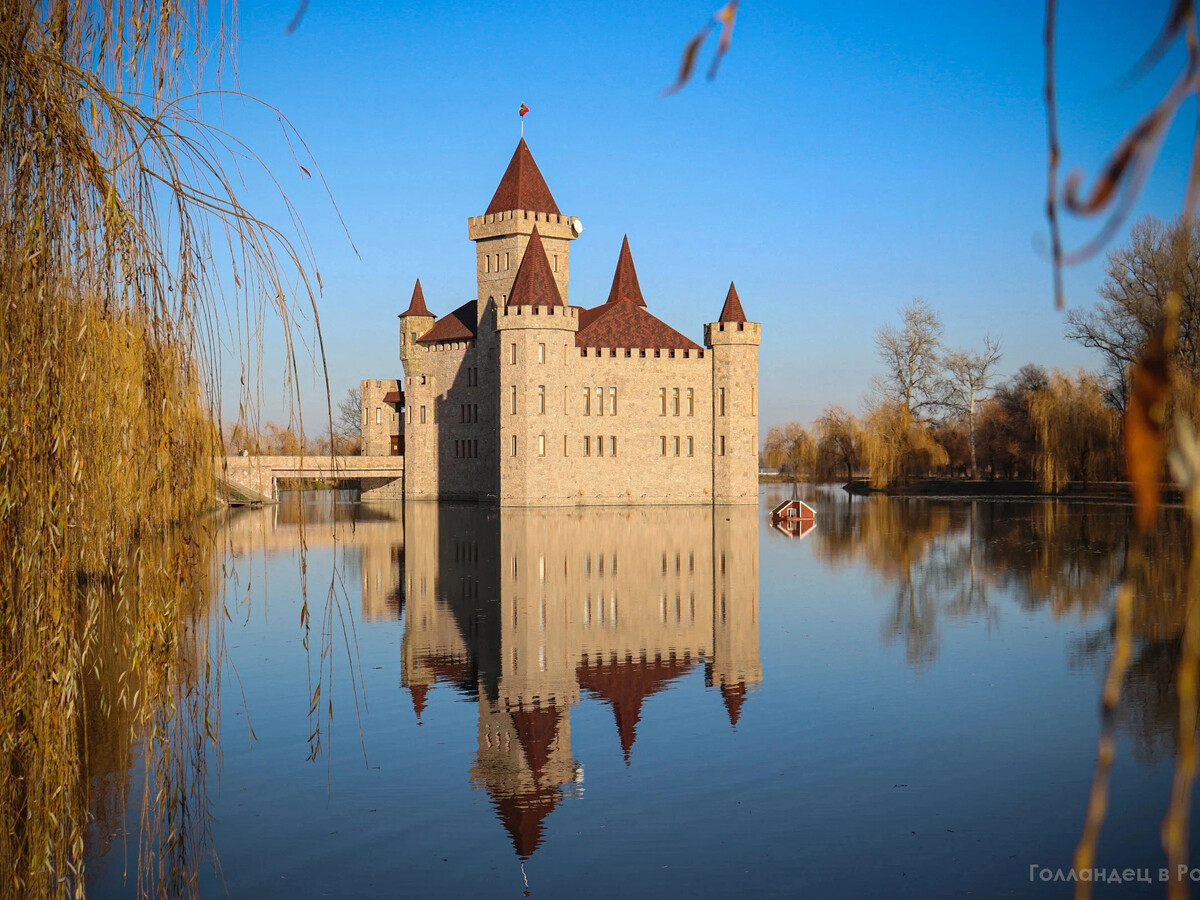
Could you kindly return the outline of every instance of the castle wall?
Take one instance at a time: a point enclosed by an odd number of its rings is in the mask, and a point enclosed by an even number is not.
[[[383,398],[387,393],[400,390],[400,382],[395,379],[363,379],[360,384],[362,403],[362,411],[361,434],[362,438],[361,455],[368,456],[385,456],[392,455],[392,435],[400,435],[402,428],[401,417],[396,404],[384,402]]]
[[[497,450],[494,425],[495,381],[489,375],[488,362],[479,351],[474,340],[415,347],[407,383],[405,419],[407,470],[412,473],[405,482],[405,496],[414,499],[466,499],[495,501]]]

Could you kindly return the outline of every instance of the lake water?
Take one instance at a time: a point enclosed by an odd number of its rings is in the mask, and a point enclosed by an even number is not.
[[[1111,645],[1112,600],[1130,532],[1131,508],[1116,505],[849,498],[838,489],[802,488],[817,511],[816,528],[800,539],[773,529],[767,513],[791,488],[763,487],[761,507],[525,511],[442,504],[357,504],[347,492],[290,493],[278,507],[233,513],[219,532],[218,570],[228,617],[212,639],[220,655],[219,747],[189,802],[193,822],[210,813],[211,856],[198,866],[202,895],[244,897],[656,896],[857,897],[1065,896],[1070,886],[1031,877],[1031,866],[1067,869],[1080,830],[1095,757],[1099,691]],[[1180,510],[1169,510],[1136,613],[1134,650],[1099,861],[1105,868],[1157,870],[1165,864],[1157,831],[1168,799],[1176,730],[1173,675],[1183,617],[1178,609],[1187,544]],[[129,897],[136,883],[141,778],[123,778],[99,748],[92,780],[96,822],[89,836],[89,896]],[[1097,896],[1163,895],[1162,885],[1097,885]],[[301,619],[306,601],[311,631],[306,649]],[[123,763],[137,773],[137,746]],[[301,572],[301,521],[308,554]]]

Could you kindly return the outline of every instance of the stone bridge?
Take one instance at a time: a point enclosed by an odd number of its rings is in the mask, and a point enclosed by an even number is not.
[[[317,479],[329,481],[356,481],[360,483],[361,500],[403,500],[404,456],[326,456],[313,454],[301,456],[236,456],[215,458],[217,477],[233,499],[255,503],[272,503],[277,501],[277,487],[279,479]]]

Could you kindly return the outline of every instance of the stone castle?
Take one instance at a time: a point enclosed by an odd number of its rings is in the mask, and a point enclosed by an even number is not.
[[[476,245],[478,297],[439,318],[429,311],[418,279],[409,308],[400,316],[400,354],[404,379],[362,381],[364,455],[404,455],[403,496],[407,499],[471,499],[513,506],[656,504],[748,504],[757,502],[757,378],[761,324],[748,321],[732,283],[717,321],[705,325],[703,348],[648,312],[627,240],[623,241],[607,302],[590,308],[569,305],[570,245],[584,230],[578,218],[562,214],[522,138],[484,215],[468,218],[468,236]]]

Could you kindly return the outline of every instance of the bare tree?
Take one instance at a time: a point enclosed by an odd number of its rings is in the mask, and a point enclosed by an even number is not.
[[[362,407],[361,391],[359,387],[353,387],[348,389],[346,397],[339,401],[337,405],[337,412],[334,423],[336,431],[343,435],[350,436],[361,435]]]
[[[1000,343],[985,335],[983,349],[976,352],[961,350],[947,352],[943,358],[945,371],[943,396],[946,407],[966,419],[967,426],[971,478],[976,477],[977,468],[976,447],[976,416],[977,404],[985,399],[995,376],[994,368],[1001,358]]]
[[[902,326],[899,330],[889,325],[882,328],[874,335],[877,354],[886,371],[874,379],[875,389],[887,400],[901,404],[914,421],[928,420],[943,403],[939,393],[941,383],[941,339],[943,328],[938,315],[923,298],[914,298],[912,302],[901,310]]]
[[[1200,280],[1200,223],[1191,223],[1192,233],[1186,260],[1177,250],[1179,233],[1184,226],[1182,219],[1167,225],[1152,216],[1146,216],[1133,225],[1128,245],[1109,251],[1106,263],[1106,280],[1098,291],[1101,300],[1088,310],[1070,309],[1066,316],[1066,336],[1088,348],[1099,350],[1103,357],[1106,394],[1110,403],[1123,411],[1128,394],[1127,368],[1138,356],[1147,338],[1159,325],[1168,293],[1176,285],[1182,285],[1179,337],[1175,359],[1193,382],[1200,374],[1200,310],[1198,306],[1197,285]]]

